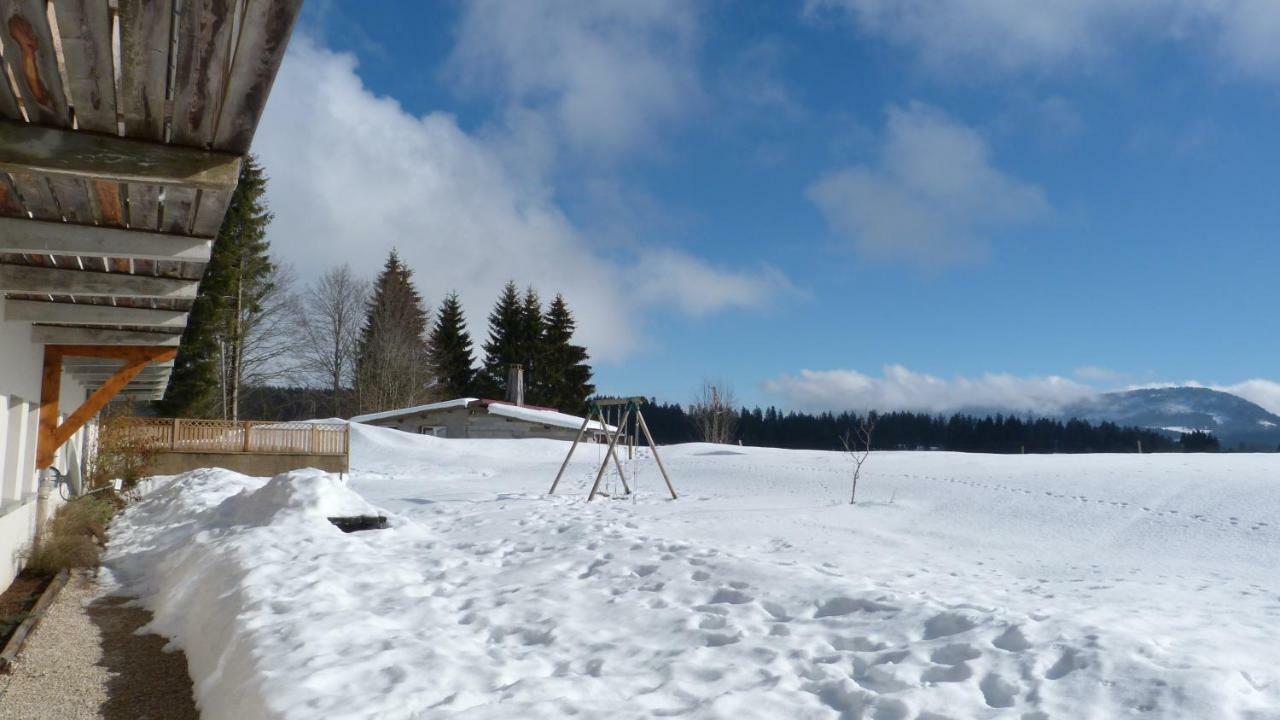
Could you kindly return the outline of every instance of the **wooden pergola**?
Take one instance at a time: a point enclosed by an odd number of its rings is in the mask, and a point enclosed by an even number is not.
[[[0,292],[5,296],[5,319],[33,323],[32,342],[45,346],[37,467],[48,468],[58,447],[117,394],[151,400],[163,397],[177,346],[229,202],[301,6],[301,0],[0,0]],[[84,405],[58,425],[58,392],[63,370],[92,390]]]

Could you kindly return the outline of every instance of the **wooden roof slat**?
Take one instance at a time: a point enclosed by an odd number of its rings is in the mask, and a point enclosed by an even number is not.
[[[94,215],[92,206],[85,181],[79,178],[72,178],[55,176],[47,179],[63,217],[69,222],[90,224],[94,222]]]
[[[7,62],[12,70],[30,121],[60,127],[71,126],[67,100],[59,73],[57,57],[47,16],[45,0],[0,0],[0,15]]]
[[[45,177],[34,174],[14,171],[11,175],[15,186],[22,199],[23,206],[31,213],[34,218],[42,220],[62,220],[61,212]]]
[[[121,198],[121,184],[107,180],[89,180],[88,184],[92,192],[95,221],[104,226],[115,227],[124,227],[126,223]]]
[[[240,154],[247,153],[287,46],[302,0],[247,0],[231,67],[227,77],[225,96],[219,111],[213,148]]]
[[[184,0],[177,22],[177,35],[171,131],[171,142],[207,148],[212,143],[219,108],[222,102],[233,33],[234,0]]]
[[[185,237],[138,230],[131,230],[56,222],[44,222],[0,217],[0,252],[73,255],[84,257],[126,257],[157,260],[180,260],[200,263],[207,262],[210,256],[210,243],[208,239]]]
[[[55,0],[54,5],[69,86],[66,90],[73,106],[78,127],[85,130],[116,134],[117,122],[112,41],[112,18],[107,0]]]
[[[160,187],[156,185],[129,183],[127,187],[128,199],[128,227],[146,230],[157,230],[159,222],[159,205]]]
[[[120,0],[118,13],[121,37],[121,96],[119,102],[127,136],[155,141],[164,141],[167,78],[170,56],[170,32],[173,13],[173,0]]]
[[[22,206],[16,190],[9,176],[5,173],[0,173],[0,215],[27,218],[26,210]]]
[[[185,235],[189,233],[196,200],[197,191],[193,188],[177,186],[166,186],[162,206],[161,230],[167,233],[180,234]]]
[[[0,66],[0,116],[10,120],[21,121],[25,119],[14,95],[4,68]],[[9,58],[12,49],[7,47],[0,51],[0,60],[4,65],[12,67]]]
[[[189,185],[198,188],[231,191],[237,184],[241,160],[239,156],[184,147],[6,121],[0,121],[0,170],[58,175],[124,182]]]
[[[217,235],[228,208],[232,193],[228,191],[213,191],[205,190],[200,193],[194,221],[192,227],[191,234],[198,237],[213,237]]]

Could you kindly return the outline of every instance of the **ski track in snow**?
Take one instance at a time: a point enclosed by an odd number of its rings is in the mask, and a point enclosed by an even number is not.
[[[907,453],[872,456],[859,507],[845,505],[848,462],[842,455],[735,448],[731,457],[698,445],[667,449],[665,457],[682,500],[664,501],[655,469],[640,463],[640,499],[582,502],[596,454],[590,448],[572,465],[561,496],[542,496],[568,444],[539,441],[451,441],[356,426],[353,479],[279,499],[286,486],[258,492],[284,509],[255,510],[253,528],[241,516],[261,503],[247,494],[230,510],[222,499],[267,482],[229,474],[203,476],[188,489],[131,508],[114,528],[108,566],[156,612],[155,627],[188,652],[202,710],[211,718],[610,717],[841,718],[932,720],[971,718],[1280,718],[1280,601],[1273,558],[1280,539],[1267,516],[1280,505],[1280,490],[1269,490],[1271,456],[1239,458],[1006,458]],[[356,509],[365,501],[393,512],[393,529],[344,536],[307,508],[320,501]],[[1216,462],[1249,470],[1239,486],[1202,487],[1195,477]]]

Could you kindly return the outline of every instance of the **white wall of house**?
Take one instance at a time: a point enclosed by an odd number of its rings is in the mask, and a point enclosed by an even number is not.
[[[6,589],[21,568],[21,551],[31,543],[35,531],[37,479],[35,461],[43,356],[43,346],[31,342],[31,324],[0,320],[0,590]],[[61,382],[60,413],[63,418],[73,412],[87,396],[85,388],[64,372]],[[59,451],[55,466],[66,473],[73,458],[78,461],[82,447],[83,429]],[[56,490],[48,506],[51,513],[62,501]]]

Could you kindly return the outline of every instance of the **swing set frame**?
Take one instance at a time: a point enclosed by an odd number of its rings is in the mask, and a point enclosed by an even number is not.
[[[644,436],[668,489],[672,500],[679,499],[661,459],[640,407],[647,400],[641,396],[628,398],[598,399],[589,401],[589,410],[571,447],[557,474],[548,494],[553,495],[588,427],[593,418],[597,418],[609,439],[607,451],[597,473],[587,500],[591,501],[597,495],[610,461],[614,461],[626,495],[631,493],[622,465],[616,453],[616,447],[633,413],[636,424]],[[611,433],[608,429],[604,408],[621,407],[621,417]]]

